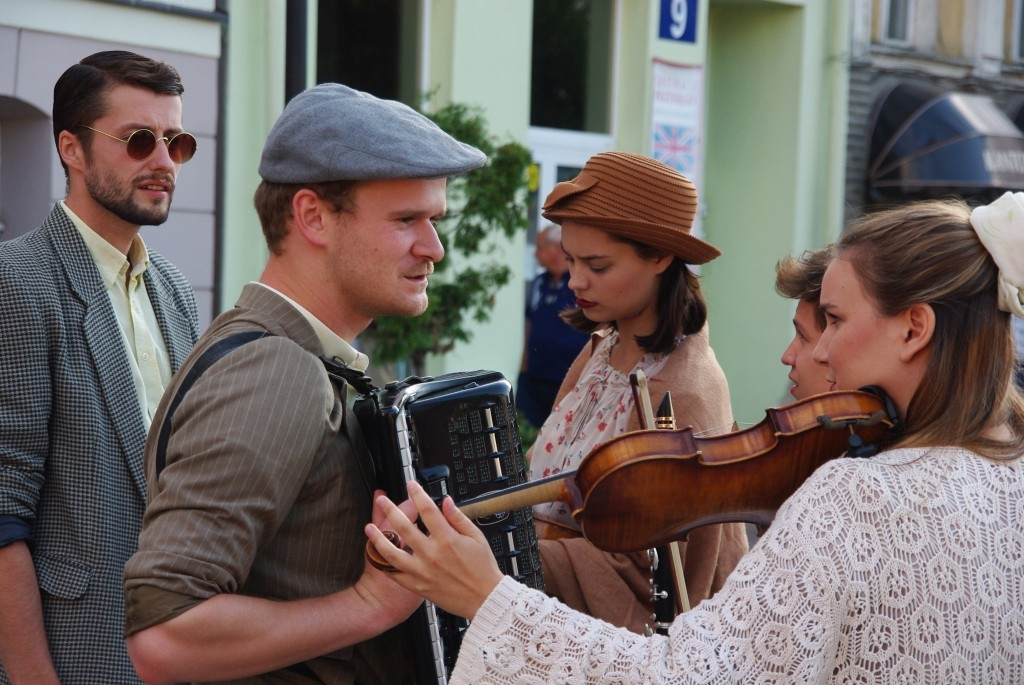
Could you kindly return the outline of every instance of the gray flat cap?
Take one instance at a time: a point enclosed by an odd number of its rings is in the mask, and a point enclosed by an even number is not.
[[[340,84],[326,83],[307,89],[290,100],[268,136],[259,167],[259,175],[266,181],[278,183],[313,183],[346,180],[361,180],[450,177],[481,167],[487,158],[480,150],[456,140],[423,115],[397,101],[383,100]]]

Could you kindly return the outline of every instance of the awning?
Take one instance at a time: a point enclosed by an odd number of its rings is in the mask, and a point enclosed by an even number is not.
[[[868,196],[871,201],[893,201],[954,194],[966,197],[994,197],[1008,190],[1024,190],[1024,135],[988,96],[944,91],[929,85],[902,82],[878,99],[870,136],[871,143],[867,181]]]
[[[1017,128],[1023,132],[1024,132],[1024,96],[1020,96],[1009,107],[1005,109],[1007,115]]]

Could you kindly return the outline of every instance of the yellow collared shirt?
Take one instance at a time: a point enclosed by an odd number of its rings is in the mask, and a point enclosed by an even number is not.
[[[171,366],[168,353],[145,285],[143,276],[149,265],[148,251],[140,236],[136,236],[126,256],[94,231],[61,202],[62,207],[83,238],[99,271],[117,319],[124,343],[143,418],[147,431],[163,392],[171,378]]]

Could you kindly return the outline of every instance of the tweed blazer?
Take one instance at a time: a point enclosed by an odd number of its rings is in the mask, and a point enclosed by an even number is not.
[[[81,236],[58,203],[42,226],[16,239],[0,243],[0,514],[21,517],[31,523],[33,538],[31,548],[39,582],[50,649],[62,683],[139,683],[123,643],[123,566],[136,548],[146,499],[142,461],[146,430],[121,333],[101,276]],[[199,336],[198,314],[193,291],[181,273],[167,260],[152,252],[144,279],[173,368],[179,368]],[[9,682],[0,667],[0,684]]]

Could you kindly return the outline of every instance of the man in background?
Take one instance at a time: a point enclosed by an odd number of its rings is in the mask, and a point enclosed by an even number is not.
[[[167,218],[180,167],[196,152],[196,138],[182,131],[182,85],[177,71],[169,65],[130,52],[110,51],[93,54],[65,71],[54,87],[53,120],[54,138],[67,179],[67,194],[38,229],[0,246],[0,484],[0,683],[82,684],[139,682],[125,649],[122,571],[136,546],[145,504],[142,456],[149,422],[165,388],[198,337],[198,317],[193,291],[177,268],[147,248],[139,235],[141,225],[161,225]]]
[[[535,257],[543,272],[537,275],[531,283],[527,299],[523,351],[515,398],[517,410],[535,427],[539,428],[550,414],[556,395],[568,369],[588,339],[587,335],[572,328],[559,317],[560,312],[575,306],[575,295],[569,287],[569,271],[561,246],[561,227],[551,223],[538,232],[536,239]]]

